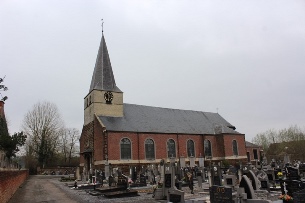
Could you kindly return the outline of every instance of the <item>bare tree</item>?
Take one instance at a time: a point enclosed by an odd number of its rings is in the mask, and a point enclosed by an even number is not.
[[[56,106],[57,105],[47,102],[39,103],[34,105],[32,109],[25,115],[23,123],[23,128],[25,133],[28,137],[27,145],[27,151],[32,152],[34,157],[37,159],[40,166],[44,167],[48,162],[52,158],[56,152],[57,147],[59,142],[58,138],[60,134],[60,132],[64,125],[60,115]]]
[[[73,154],[78,153],[79,150],[78,149],[77,143],[79,142],[80,134],[79,130],[75,128],[64,128],[60,133],[59,140],[60,144],[59,145],[59,149],[61,152],[64,158],[64,162],[67,163],[67,161],[70,165]]]

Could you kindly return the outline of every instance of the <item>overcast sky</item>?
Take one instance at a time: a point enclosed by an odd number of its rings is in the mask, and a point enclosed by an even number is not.
[[[102,34],[101,19],[104,18],[104,33],[117,86],[124,92],[124,103],[209,112],[217,112],[237,128],[237,131],[246,135],[246,140],[251,141],[256,135],[269,129],[283,129],[295,124],[304,129],[305,123],[305,1],[301,0],[197,0],[173,1],[159,0],[117,1],[46,0],[42,1],[0,0],[0,77],[6,76],[5,83],[10,91],[0,93],[9,97],[5,105],[5,111],[11,133],[20,131],[24,116],[37,102],[48,101],[57,105],[67,127],[81,130],[83,125],[83,99],[88,93],[98,49]]]

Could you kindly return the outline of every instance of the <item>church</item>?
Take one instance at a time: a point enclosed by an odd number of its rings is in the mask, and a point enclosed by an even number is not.
[[[233,164],[240,162],[245,162],[247,158],[245,135],[236,131],[236,127],[225,120],[222,116],[217,113],[205,112],[190,110],[174,109],[124,103],[123,99],[124,97],[123,91],[116,85],[115,79],[104,35],[103,33],[101,40],[88,94],[84,97],[84,123],[80,140],[80,165],[81,171],[91,171],[95,169],[103,170],[106,162],[111,164],[114,167],[119,167],[126,171],[131,167],[144,167],[148,165],[158,165],[162,159],[168,162],[170,158],[174,157],[177,162],[183,156],[186,164],[190,162],[190,158],[194,159],[197,165],[199,157],[203,157],[205,165],[211,162],[225,162]]]

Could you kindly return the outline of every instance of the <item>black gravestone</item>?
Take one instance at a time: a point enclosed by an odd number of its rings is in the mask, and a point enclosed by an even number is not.
[[[165,174],[165,178],[164,183],[165,181],[165,187],[167,188],[171,188],[171,174]]]
[[[233,181],[232,178],[226,178],[227,185],[233,185]]]
[[[210,202],[215,203],[233,203],[234,201],[233,202],[232,192],[232,188],[220,186],[213,186],[209,188],[210,192]]]
[[[119,175],[118,178],[117,186],[120,187],[124,187],[122,188],[127,189],[128,185],[128,177],[124,175]]]
[[[301,191],[294,192],[293,195],[293,202],[296,203],[305,203],[305,190],[299,190]]]
[[[146,178],[144,174],[140,174],[140,184],[144,186],[146,186]]]
[[[177,203],[181,202],[181,195],[177,194],[169,194],[169,201],[173,203]]]
[[[289,167],[286,168],[287,172],[286,177],[291,180],[298,180],[300,179],[299,175],[299,172],[297,168]]]
[[[269,188],[268,185],[268,181],[266,180],[262,180],[261,183],[261,188],[264,189],[268,189]]]
[[[213,185],[221,186],[221,180],[219,176],[214,176],[213,179]]]

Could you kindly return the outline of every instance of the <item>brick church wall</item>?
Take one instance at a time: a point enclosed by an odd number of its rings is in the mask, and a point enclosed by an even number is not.
[[[88,149],[87,143],[89,143],[89,148],[92,149],[93,149],[93,135],[94,125],[94,121],[92,121],[92,122],[84,126],[83,127],[80,139],[80,152],[83,152],[87,147]],[[84,163],[84,158],[81,154],[80,158],[80,162],[81,164]]]
[[[233,140],[236,140],[237,142],[238,152],[238,156],[246,156],[245,143],[244,135],[233,135],[229,134],[231,135],[225,135],[224,138],[224,144],[225,152],[226,156],[233,156]]]
[[[9,200],[20,186],[27,178],[29,174],[28,170],[0,170],[0,202],[3,203],[8,202]]]

